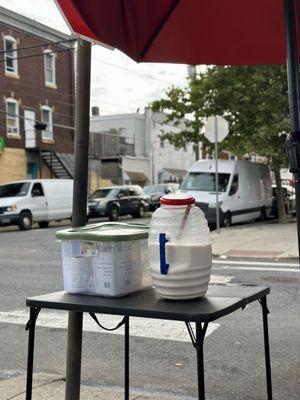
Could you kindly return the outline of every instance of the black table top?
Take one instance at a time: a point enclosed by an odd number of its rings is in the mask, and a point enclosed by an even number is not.
[[[26,301],[26,305],[30,307],[65,310],[128,316],[195,322],[209,322],[231,313],[236,310],[244,307],[248,304],[265,296],[271,292],[268,286],[250,286],[210,285],[206,296],[194,300],[180,301],[174,301],[162,299],[158,296],[153,288],[149,289],[145,289],[121,298],[112,298],[96,296],[80,295],[73,295],[62,291],[29,298]]]

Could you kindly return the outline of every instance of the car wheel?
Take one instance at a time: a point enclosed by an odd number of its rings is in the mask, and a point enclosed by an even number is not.
[[[47,228],[49,225],[49,221],[42,221],[38,223],[39,227],[43,229],[43,228]]]
[[[143,218],[145,217],[145,213],[146,211],[144,206],[142,205],[139,206],[138,216],[139,218]]]
[[[231,216],[229,212],[228,211],[225,215],[224,220],[223,218],[222,226],[225,227],[230,227],[231,225]]]
[[[119,217],[119,210],[117,206],[112,206],[112,207],[109,213],[109,220],[112,221],[117,221]]]
[[[260,216],[254,221],[260,222],[262,222],[266,221],[267,217],[265,208],[262,208],[260,212]]]
[[[18,225],[20,230],[22,231],[26,230],[30,230],[32,226],[32,217],[30,212],[28,211],[23,211],[20,215]]]
[[[137,212],[132,214],[133,217],[136,218],[144,218],[145,216],[145,211],[146,211],[144,206],[142,205],[140,205]]]

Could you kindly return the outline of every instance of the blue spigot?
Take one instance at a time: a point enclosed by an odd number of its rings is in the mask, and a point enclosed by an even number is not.
[[[162,275],[167,275],[169,266],[170,265],[166,263],[166,250],[165,252],[166,243],[170,240],[166,239],[166,234],[164,233],[160,233],[159,235],[160,253],[160,271]]]

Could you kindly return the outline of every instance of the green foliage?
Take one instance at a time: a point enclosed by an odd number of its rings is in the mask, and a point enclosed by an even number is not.
[[[178,134],[166,133],[161,138],[167,139],[179,148],[188,142],[197,143],[201,140],[208,148],[212,148],[201,133],[206,118],[212,115],[222,115],[229,121],[229,134],[220,147],[238,155],[253,154],[266,157],[273,166],[285,166],[287,162],[284,147],[285,137],[290,128],[286,71],[285,66],[211,66],[188,81],[188,86],[184,89],[173,87],[166,92],[166,98],[156,101],[152,105],[153,111],[163,111],[167,113],[167,119],[177,125],[182,118],[187,118],[187,129]]]

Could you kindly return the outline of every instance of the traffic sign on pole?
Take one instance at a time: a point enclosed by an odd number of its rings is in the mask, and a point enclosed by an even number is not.
[[[215,143],[216,138],[215,131],[217,130],[218,135],[217,136],[217,140],[218,142],[222,142],[228,134],[229,130],[228,123],[224,117],[220,116],[212,116],[207,119],[205,126],[205,131],[204,135],[211,143]]]
[[[223,117],[219,116],[212,116],[208,118],[208,119],[205,125],[205,131],[204,135],[210,142],[215,144],[214,159],[215,157],[215,180],[216,202],[216,220],[217,232],[219,233],[220,229],[219,198],[219,187],[218,164],[218,143],[224,140],[227,135],[229,130],[228,127],[228,123]]]

